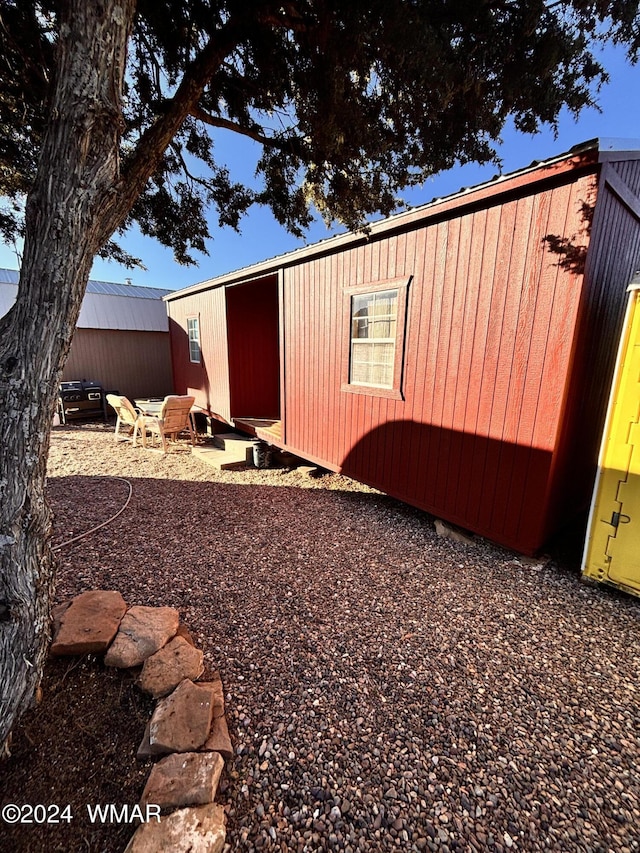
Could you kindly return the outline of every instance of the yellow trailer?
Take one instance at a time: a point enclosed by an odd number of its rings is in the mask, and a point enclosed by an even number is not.
[[[640,274],[637,274],[629,290],[629,300],[618,355],[600,455],[598,471],[590,512],[582,568],[583,578],[613,585],[635,595],[640,595]]]

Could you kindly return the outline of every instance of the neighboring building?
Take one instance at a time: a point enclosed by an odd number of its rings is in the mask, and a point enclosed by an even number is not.
[[[596,139],[562,155],[372,225],[368,235],[350,233],[167,295],[175,391],[194,393],[197,403],[223,422],[246,426],[252,418],[257,435],[309,460],[379,488],[397,498],[524,553],[535,553],[572,515],[587,506],[593,486],[599,443],[628,284],[640,262],[640,143]]]
[[[107,391],[118,391],[128,397],[163,396],[173,390],[167,315],[161,298],[170,294],[169,290],[89,280],[68,359],[62,377],[64,381],[83,380],[96,380]],[[7,312],[17,296],[19,274],[15,270],[0,269],[0,317]]]

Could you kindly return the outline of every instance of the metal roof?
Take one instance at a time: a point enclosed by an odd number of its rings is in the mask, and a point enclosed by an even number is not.
[[[7,272],[4,270],[0,270],[0,317],[4,316],[9,310],[15,301],[18,289],[17,284],[7,283],[2,279],[1,273]]]
[[[129,296],[111,295],[103,293],[87,292],[83,301],[77,325],[80,328],[108,329],[115,330],[168,331],[168,319],[165,305],[160,298],[133,298]]]
[[[168,321],[166,309],[161,297],[171,294],[171,290],[92,280],[89,280],[86,293],[82,305],[77,325],[80,328],[141,331],[168,331]],[[0,269],[0,316],[4,315],[14,303],[18,288],[19,273],[14,270]]]
[[[89,279],[87,287],[87,292],[105,295],[122,296],[133,298],[150,299],[160,299],[172,292],[170,289],[164,289],[128,284],[105,282]]]
[[[0,268],[0,283],[4,283],[18,285],[19,275],[18,271],[13,270],[9,269],[4,269]]]
[[[366,232],[346,232],[230,272],[172,292],[162,298],[167,302],[222,285],[231,285],[251,279],[274,274],[281,268],[367,239],[372,236],[384,234],[420,221],[435,213],[507,190],[516,180],[535,180],[534,173],[566,168],[565,163],[569,163],[583,155],[592,156],[595,163],[607,160],[640,158],[640,139],[610,138],[601,137],[586,141],[561,154],[539,161],[534,161],[529,165],[509,173],[496,175],[490,180],[471,187],[464,187],[455,193],[406,210],[369,224]]]
[[[124,283],[108,282],[89,279],[87,286],[87,292],[130,297],[135,298],[158,299],[172,292],[172,289],[165,289],[134,285],[129,283]],[[0,268],[0,283],[5,283],[18,285],[19,280],[19,271],[11,269]]]

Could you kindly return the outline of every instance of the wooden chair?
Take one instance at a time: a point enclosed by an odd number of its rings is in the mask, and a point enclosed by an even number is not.
[[[146,447],[146,431],[150,432],[154,438],[156,434],[162,439],[163,453],[167,453],[167,435],[175,442],[177,435],[185,429],[189,432],[192,445],[195,445],[195,435],[191,419],[191,409],[195,401],[194,396],[182,396],[170,395],[165,398],[159,415],[141,415],[137,422],[141,432],[143,447]],[[136,443],[136,435],[134,431],[134,446]]]
[[[131,403],[126,397],[113,394],[108,394],[106,398],[108,403],[115,411],[117,416],[115,432],[115,439],[118,440],[119,431],[122,424],[126,425],[129,429],[129,437],[133,432],[133,440],[135,445],[136,434],[139,427],[140,412]]]

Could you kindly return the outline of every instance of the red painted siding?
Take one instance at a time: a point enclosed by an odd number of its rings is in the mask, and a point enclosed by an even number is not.
[[[541,545],[548,532],[548,518],[542,509],[552,494],[583,277],[582,272],[563,268],[543,239],[549,235],[587,242],[581,215],[581,199],[595,192],[595,168],[540,187],[528,186],[483,208],[471,208],[415,228],[298,265],[285,271],[283,296],[286,345],[286,443],[291,449],[498,541],[532,552]],[[399,277],[411,275],[403,385],[403,401],[339,391],[348,355],[348,331],[339,306],[345,288]]]
[[[175,391],[180,394],[194,394],[197,404],[213,415],[227,422],[231,420],[230,405],[229,372],[226,320],[225,288],[213,288],[184,298],[168,302],[170,335]],[[187,318],[199,316],[202,359],[200,363],[190,363],[187,329]]]
[[[277,419],[280,415],[280,374],[278,325],[279,317],[277,277],[273,277],[233,287],[226,288],[230,408],[231,418],[252,417]]]
[[[198,400],[223,418],[269,415],[257,411],[248,341],[261,341],[268,401],[259,403],[282,418],[283,446],[301,456],[379,488],[400,499],[520,551],[532,553],[575,511],[588,503],[627,282],[640,260],[640,160],[620,162],[607,155],[601,167],[596,148],[384,223],[367,238],[343,238],[284,258],[280,266],[257,265],[255,271],[229,278],[169,302],[176,390],[196,389]],[[349,362],[349,288],[380,284],[395,279],[409,282],[400,395],[363,393],[343,389]],[[197,312],[201,317],[203,365],[189,366],[185,319]],[[275,407],[277,378],[281,384],[279,406]],[[279,332],[279,359],[274,342]]]

